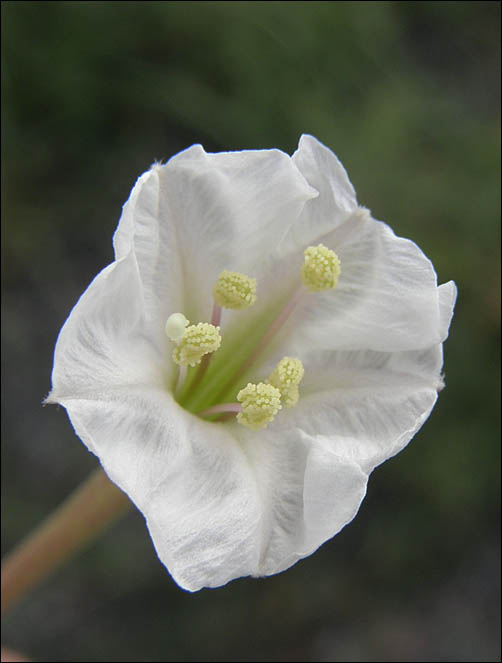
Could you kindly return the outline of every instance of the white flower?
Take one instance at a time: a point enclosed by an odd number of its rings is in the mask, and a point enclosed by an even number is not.
[[[441,386],[442,344],[447,334],[456,295],[453,281],[438,287],[434,267],[413,242],[400,238],[359,205],[343,166],[329,149],[307,134],[292,157],[276,149],[208,154],[197,144],[141,176],[126,203],[114,237],[115,261],[98,274],[79,300],[62,329],[56,345],[50,401],[64,405],[76,432],[101,462],[110,479],[125,491],[145,516],[157,553],[178,584],[189,591],[218,586],[240,576],[276,574],[308,555],[343,528],[357,514],[371,470],[403,448],[428,417]],[[193,368],[178,366],[189,336],[195,339],[183,364],[201,362]],[[213,292],[232,307],[213,315]],[[215,406],[231,402],[223,416]],[[193,356],[202,334],[205,346]]]

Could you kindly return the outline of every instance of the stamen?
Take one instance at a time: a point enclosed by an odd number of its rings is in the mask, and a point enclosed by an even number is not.
[[[222,404],[214,405],[198,413],[198,416],[202,417],[207,416],[214,414],[228,413],[234,415],[242,411],[242,406],[238,403],[224,403]]]
[[[234,379],[243,376],[250,367],[255,361],[271,340],[280,329],[292,313],[305,291],[302,285],[297,290],[287,302],[278,315],[273,321],[260,341],[241,368]]]
[[[178,365],[178,372],[176,382],[173,393],[175,397],[179,397],[180,394],[185,382],[187,375],[187,366],[183,365]]]
[[[181,313],[172,313],[167,320],[165,326],[165,332],[169,339],[175,342],[179,342],[183,337],[185,333],[185,329],[189,323],[186,317]]]
[[[304,251],[305,259],[301,272],[302,276],[302,280],[304,284],[310,292],[317,292],[334,288],[336,287],[341,270],[340,262],[336,253],[320,243],[317,247],[310,246]]]
[[[211,352],[215,352],[220,346],[221,342],[221,337],[219,333],[219,328],[209,323],[200,322],[196,325],[192,325],[187,327],[183,336],[173,351],[173,360],[178,364],[184,366],[194,366],[200,362],[203,356]]]
[[[220,324],[221,318],[221,314],[222,310],[220,306],[214,302],[213,304],[213,308],[211,320],[211,324],[215,326],[219,326]]]
[[[192,390],[196,389],[205,374],[207,370],[213,354],[206,354],[202,359],[199,365],[198,371],[191,385]],[[214,302],[211,320],[211,324],[219,329],[219,325],[221,320],[221,316],[222,308]]]
[[[242,411],[237,414],[237,421],[252,430],[257,430],[266,427],[267,424],[271,422],[281,407],[280,399],[281,395],[280,391],[270,384],[261,382],[257,384],[248,383],[246,387],[240,390],[237,395],[237,399],[242,405]]]
[[[249,370],[284,325],[307,292],[316,292],[336,287],[341,270],[340,261],[335,252],[320,244],[316,246],[310,246],[304,251],[305,259],[301,271],[302,284],[296,289],[275,318],[266,329],[263,335],[241,364],[239,358],[253,346],[246,339],[240,347],[235,344],[227,345],[226,363],[218,364],[218,370],[208,376],[207,364],[202,366],[191,386],[196,386],[187,397],[183,397],[183,406],[195,413],[198,407],[203,407],[216,402],[225,400],[234,393],[242,378],[245,378]],[[298,383],[283,391],[284,404],[288,407],[293,406],[299,398]],[[214,288],[216,294],[219,284],[225,283],[226,275],[237,274],[224,270]],[[219,304],[217,300],[213,312],[213,320],[218,320]],[[250,329],[251,340],[258,335]],[[239,274],[244,279],[250,278]],[[272,373],[270,380],[275,380]],[[200,376],[204,376],[204,382]],[[207,357],[206,362],[211,358]]]
[[[255,279],[241,273],[224,270],[220,274],[213,287],[213,296],[216,303],[220,308],[236,309],[241,310],[247,308],[255,303],[256,299],[256,287],[257,283]]]
[[[297,404],[299,396],[299,391],[298,386],[303,378],[304,374],[304,368],[302,363],[298,358],[284,357],[278,364],[272,373],[269,377],[267,382],[279,390],[283,401],[286,407],[291,407]]]

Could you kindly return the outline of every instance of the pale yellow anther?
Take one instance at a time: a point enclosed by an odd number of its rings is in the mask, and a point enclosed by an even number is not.
[[[181,313],[172,313],[167,320],[165,326],[165,333],[169,339],[175,342],[179,342],[185,334],[185,330],[189,323],[188,319]]]
[[[297,404],[299,396],[299,391],[298,387],[304,375],[304,368],[302,363],[298,358],[284,357],[278,364],[268,379],[267,382],[278,389],[281,394],[282,400],[286,407],[291,407]]]
[[[237,396],[237,400],[241,403],[242,411],[237,414],[237,421],[252,430],[257,430],[265,427],[270,423],[281,408],[281,394],[279,390],[272,385],[261,382],[257,384],[248,383],[246,387],[240,390]]]
[[[336,287],[341,270],[340,262],[336,253],[320,243],[318,246],[310,246],[304,251],[305,259],[301,270],[302,280],[307,289],[312,292],[321,291],[331,289]]]
[[[202,322],[195,325],[191,325],[186,328],[183,336],[173,351],[173,360],[178,364],[184,366],[194,366],[199,363],[204,355],[214,352],[220,347],[221,341],[221,337],[219,333],[219,328],[209,323]]]
[[[222,308],[235,309],[244,309],[254,304],[256,300],[256,279],[252,278],[240,273],[224,270],[220,274],[213,287],[213,297],[217,305]]]

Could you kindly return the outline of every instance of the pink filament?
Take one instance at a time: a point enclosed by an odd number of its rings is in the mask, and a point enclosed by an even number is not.
[[[214,301],[213,306],[211,321],[211,324],[217,327],[220,325],[222,308],[215,303]]]
[[[198,416],[206,416],[214,414],[223,413],[238,413],[242,411],[242,406],[238,403],[224,403],[222,404],[214,405],[198,413]]]
[[[303,286],[300,286],[288,301],[278,315],[273,321],[264,336],[239,371],[239,376],[245,375],[245,373],[263,351],[267,345],[287,320],[296,306],[304,292]]]

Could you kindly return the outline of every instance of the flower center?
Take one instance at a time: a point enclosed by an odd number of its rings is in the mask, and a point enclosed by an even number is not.
[[[254,431],[266,427],[284,406],[289,409],[298,403],[300,383],[304,375],[304,366],[299,358],[283,357],[269,376],[256,384],[249,382],[239,389],[243,379],[278,331],[286,322],[300,298],[314,292],[336,288],[340,272],[340,262],[335,252],[321,244],[306,248],[301,274],[302,283],[278,313],[263,315],[243,338],[235,338],[232,343],[224,337],[222,349],[212,358],[222,343],[219,325],[223,308],[238,311],[252,306],[256,300],[256,279],[240,273],[223,270],[213,287],[213,311],[211,321],[190,324],[182,313],[174,313],[168,319],[165,326],[166,335],[175,345],[172,352],[173,361],[178,365],[178,379],[174,391],[176,400],[187,410],[209,420],[223,421],[231,418]]]

